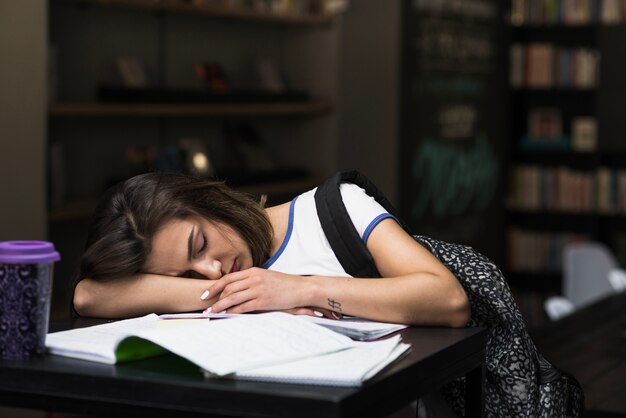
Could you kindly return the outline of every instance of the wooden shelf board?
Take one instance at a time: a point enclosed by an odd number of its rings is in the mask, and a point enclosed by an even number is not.
[[[131,103],[71,102],[57,103],[50,106],[48,114],[52,117],[199,117],[250,116],[289,116],[322,114],[330,112],[332,106],[330,101],[324,100],[314,100],[305,102],[258,103],[216,104],[178,104],[156,103]]]
[[[567,217],[573,219],[593,218],[602,219],[612,219],[610,220],[626,219],[626,213],[617,211],[610,212],[595,210],[568,211],[562,210],[532,209],[520,208],[510,206],[505,209],[511,216],[531,216],[544,218],[549,217]]]
[[[333,21],[333,16],[326,13],[310,14],[264,11],[258,11],[250,9],[229,7],[216,5],[206,4],[199,2],[176,0],[73,0],[79,3],[103,7],[111,7],[143,10],[173,13],[183,13],[201,15],[210,17],[252,21],[262,23],[284,24],[297,25],[330,25]]]
[[[308,177],[306,178],[281,181],[277,181],[269,183],[262,183],[250,185],[235,186],[232,188],[248,193],[257,195],[266,194],[269,196],[292,195],[294,196],[318,186],[321,182],[321,179],[317,177]],[[98,198],[86,198],[70,202],[63,206],[49,212],[48,219],[51,222],[60,222],[86,220],[90,218],[98,202]]]

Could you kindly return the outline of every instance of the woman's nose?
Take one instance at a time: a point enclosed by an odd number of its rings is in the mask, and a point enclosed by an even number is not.
[[[196,267],[196,270],[201,274],[205,276],[209,279],[216,280],[222,277],[221,262],[217,260],[213,259],[201,260]]]

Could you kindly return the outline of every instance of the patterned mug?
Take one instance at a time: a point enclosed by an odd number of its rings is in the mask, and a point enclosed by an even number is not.
[[[6,241],[0,243],[0,359],[21,360],[39,356],[45,353],[45,340],[48,330],[54,262],[61,258],[52,243],[41,241]]]

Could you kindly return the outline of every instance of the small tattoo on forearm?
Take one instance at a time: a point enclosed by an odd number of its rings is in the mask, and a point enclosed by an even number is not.
[[[330,298],[327,298],[328,304],[332,310],[342,311],[342,305],[341,303]]]

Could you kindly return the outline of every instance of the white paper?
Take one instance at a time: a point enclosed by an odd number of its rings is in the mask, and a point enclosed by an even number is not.
[[[366,319],[351,317],[345,317],[339,320],[335,320],[327,318],[323,318],[303,315],[302,317],[312,322],[348,336],[354,339],[365,341],[371,341],[401,330],[409,326],[402,324],[388,323],[366,320]]]
[[[276,364],[289,362],[354,347],[355,342],[344,336],[308,322],[302,321],[290,314],[276,312],[256,315],[243,315],[232,319],[205,322],[199,320],[199,325],[190,325],[172,328],[167,333],[157,329],[135,335],[153,342],[191,361],[210,373],[221,376],[240,371]]]
[[[226,376],[245,379],[345,386],[357,386],[377,373],[408,350],[409,346],[400,342],[400,336],[374,342],[356,342],[345,336],[318,325],[303,316],[280,313],[229,316],[229,320],[190,319],[187,315],[177,316],[178,320],[163,321],[153,314],[143,317],[48,334],[46,344],[50,353],[104,363],[112,364],[116,363],[116,348],[129,338],[140,338],[151,342],[196,364],[209,376]],[[359,321],[344,321],[353,326],[368,328],[367,322]]]
[[[151,342],[194,363],[209,373],[221,376],[239,371],[292,361],[346,349],[354,346],[355,342],[349,338],[317,325],[301,320],[290,314],[279,312],[253,315],[243,315],[227,320],[209,321],[203,320],[185,321],[179,326],[158,327],[160,320],[154,315],[90,327],[48,334],[47,345],[49,353],[111,364],[115,363],[115,350],[124,338],[137,337]]]
[[[143,317],[117,321],[100,325],[57,332],[48,334],[46,338],[46,346],[49,353],[110,364],[116,363],[115,349],[121,340],[140,331],[155,328],[160,320],[156,314],[151,314]]]
[[[401,324],[379,322],[355,317],[344,317],[339,320],[306,315],[297,315],[297,317],[317,324],[325,327],[354,339],[362,341],[371,341],[404,329],[409,326]],[[208,313],[182,313],[180,314],[163,314],[158,317],[165,320],[211,318],[215,319],[230,318],[255,314],[230,314]]]
[[[386,366],[408,351],[411,346],[400,342],[400,335],[388,339],[374,342],[362,342],[350,349],[306,359],[286,364],[282,364],[236,373],[235,378],[247,380],[340,386],[358,386],[376,374]]]

